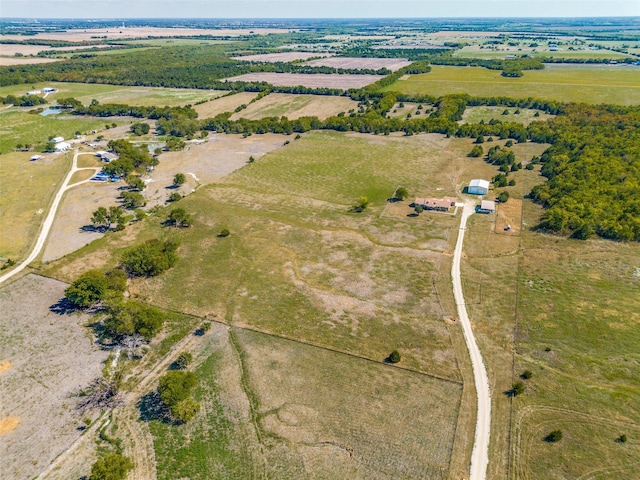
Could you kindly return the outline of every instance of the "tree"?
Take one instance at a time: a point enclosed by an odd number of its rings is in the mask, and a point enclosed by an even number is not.
[[[145,183],[140,177],[133,175],[127,175],[125,178],[125,182],[129,187],[132,191],[142,191],[146,188],[146,184]]]
[[[193,355],[189,352],[184,352],[180,354],[176,360],[176,366],[180,369],[185,369],[191,363],[193,359]]]
[[[363,211],[368,207],[369,203],[369,199],[365,196],[360,196],[356,204],[352,207],[352,211],[354,212],[358,212],[358,213]]]
[[[224,238],[229,236],[230,235],[230,231],[229,230],[225,228],[226,229],[222,229],[218,235],[218,237]]]
[[[107,336],[121,342],[127,337],[136,335],[140,335],[144,340],[148,341],[160,331],[164,323],[164,319],[162,311],[154,307],[132,300],[112,299],[106,306],[106,317],[103,322],[104,332]]]
[[[101,457],[92,466],[90,480],[123,480],[126,478],[127,474],[134,466],[130,458],[121,455],[116,453],[109,453]]]
[[[408,190],[404,187],[398,187],[395,192],[394,197],[396,199],[401,201],[406,199],[409,195]]]
[[[125,208],[130,209],[136,209],[142,207],[146,205],[146,200],[143,195],[137,192],[132,192],[126,191],[119,194],[122,200],[122,204]]]
[[[128,249],[122,254],[121,263],[128,275],[133,276],[144,276],[148,277],[158,275],[174,265],[177,261],[178,257],[176,253],[179,243],[169,240],[162,242],[157,239],[151,239],[140,245],[135,246]]]
[[[549,442],[550,443],[555,443],[559,441],[563,438],[563,434],[561,430],[555,430],[551,432],[545,437],[545,441]]]
[[[83,274],[65,290],[65,296],[67,300],[77,307],[82,308],[88,308],[104,298],[108,289],[108,283],[104,273],[99,270],[89,270]]]
[[[192,217],[182,208],[174,208],[170,213],[167,220],[167,224],[177,226],[175,227],[181,228],[190,227],[192,224]]]
[[[184,197],[178,192],[173,192],[169,195],[168,200],[170,202],[176,202],[182,199]]]
[[[475,143],[477,144],[481,144],[485,142],[484,137],[483,135],[479,135],[476,139]]]
[[[474,146],[470,152],[469,151],[468,157],[472,157],[476,158],[481,157],[484,153],[483,147],[479,145],[475,145],[477,146]]]
[[[524,393],[525,389],[524,384],[521,382],[516,382],[512,387],[511,392],[512,396],[516,396],[521,394]]]
[[[525,370],[520,376],[522,379],[527,380],[531,378],[532,378],[533,373],[529,370]]]
[[[186,182],[186,176],[182,173],[178,173],[174,176],[173,181],[173,185],[177,187],[178,187],[182,185]]]
[[[510,196],[508,191],[502,191],[498,194],[497,198],[498,202],[502,203],[506,203],[508,201],[509,197]]]
[[[170,407],[171,416],[180,422],[185,423],[191,420],[195,417],[198,412],[200,408],[200,404],[192,398],[188,397],[174,405]]]
[[[127,355],[129,359],[133,358],[135,356],[138,349],[140,347],[143,345],[143,337],[137,333],[133,335],[128,335],[124,337],[120,343],[124,348]]]
[[[415,213],[418,215],[419,215],[424,211],[424,207],[421,205],[416,205],[414,208]]]
[[[186,143],[180,138],[172,136],[171,136],[166,139],[166,146],[167,150],[172,151],[179,151],[183,149],[186,145]]]
[[[150,130],[150,126],[148,123],[144,122],[136,122],[131,125],[130,130],[134,135],[139,136],[147,134]]]
[[[628,439],[626,434],[622,434],[618,437],[617,442],[622,443],[626,443]]]
[[[401,358],[401,357],[400,353],[396,350],[393,350],[390,354],[388,358],[388,361],[391,363],[395,363],[393,364],[400,362]]]
[[[197,382],[196,375],[192,372],[175,370],[171,370],[160,378],[158,390],[161,400],[166,406],[170,408],[189,397],[191,390],[196,386]]]

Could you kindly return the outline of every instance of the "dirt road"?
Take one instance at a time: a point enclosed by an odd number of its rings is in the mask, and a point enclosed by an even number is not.
[[[92,154],[90,153],[79,153],[76,148],[73,159],[72,166],[55,196],[53,202],[45,219],[36,242],[29,256],[15,268],[4,275],[0,276],[0,284],[1,284],[26,268],[30,263],[36,259],[42,250],[54,221],[57,210],[65,192],[69,189],[79,184],[84,183],[88,180],[69,185],[70,180],[76,172],[89,169],[96,170],[95,168],[77,168],[77,157],[82,154]]]
[[[454,296],[459,318],[462,325],[465,339],[470,356],[474,375],[474,382],[476,387],[478,408],[474,442],[471,459],[470,480],[484,480],[486,476],[490,435],[491,411],[491,398],[487,373],[482,356],[475,339],[472,328],[466,309],[463,293],[460,274],[460,265],[466,224],[468,217],[474,213],[476,204],[472,201],[467,201],[463,209],[459,232],[453,258],[452,277]]]

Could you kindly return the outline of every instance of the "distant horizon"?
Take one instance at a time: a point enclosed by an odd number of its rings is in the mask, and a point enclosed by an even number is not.
[[[584,0],[390,0],[154,0],[138,0],[134,2],[126,0],[2,0],[2,19],[26,20],[30,19],[55,20],[165,19],[186,20],[307,20],[404,19],[425,20],[429,19],[502,18],[529,19],[556,18],[570,19],[599,18],[632,18],[640,16],[640,3],[636,0],[612,0],[608,1]]]

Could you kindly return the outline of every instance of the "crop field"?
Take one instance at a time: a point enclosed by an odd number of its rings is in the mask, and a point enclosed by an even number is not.
[[[336,115],[341,112],[347,112],[352,109],[357,109],[357,103],[348,97],[334,96],[306,95],[273,93],[249,105],[241,111],[233,114],[229,119],[234,120],[241,118],[245,118],[253,120],[260,119],[266,117],[277,117],[286,116],[291,120],[306,116],[316,116],[320,119],[324,119],[330,116]]]
[[[50,200],[62,181],[70,165],[70,158],[63,154],[47,154],[41,159],[37,161],[30,161],[31,153],[16,152],[2,155],[0,159],[0,258],[9,258],[16,260],[24,256],[28,247],[35,238],[40,225],[46,215]]]
[[[522,109],[488,106],[478,106],[476,107],[467,107],[463,115],[461,123],[479,123],[481,120],[487,123],[492,120],[497,120],[521,123],[528,126],[532,121],[545,121],[554,117],[539,110],[520,108]],[[519,111],[519,113],[514,112]]]
[[[34,64],[39,64],[50,63],[54,62],[59,61],[59,59],[40,57],[0,57],[0,66],[14,66]]]
[[[318,59],[307,62],[307,65],[314,66],[325,66],[337,68],[352,69],[366,69],[377,70],[383,68],[393,71],[399,70],[399,69],[412,63],[406,59],[390,58],[361,58],[339,57],[330,57],[328,58]]]
[[[551,68],[539,71],[525,71],[522,78],[506,78],[501,76],[500,72],[477,67],[464,67],[432,66],[432,70],[429,74],[412,75],[405,79],[401,79],[383,90],[412,94],[428,94],[437,96],[452,93],[466,93],[476,96],[507,96],[517,98],[525,98],[529,97],[572,102],[623,104],[627,105],[640,103],[640,69],[589,69],[588,73],[580,68],[565,67]]]
[[[227,112],[232,112],[242,105],[248,105],[258,94],[254,92],[242,92],[231,95],[226,95],[194,106],[199,118],[212,118],[219,114]]]
[[[50,307],[62,298],[66,284],[50,279],[33,275],[29,275],[0,289],[0,308],[3,313],[0,319],[0,359],[7,367],[0,375],[0,423],[7,419],[13,419],[11,425],[15,429],[4,429],[0,434],[0,456],[2,460],[2,476],[8,478],[34,478],[56,457],[81,435],[84,416],[74,408],[77,400],[74,395],[100,375],[107,353],[99,349],[86,334],[82,326],[89,318],[84,315],[59,315],[50,311]]]
[[[523,45],[517,46],[508,46],[502,45],[495,49],[480,49],[479,46],[466,46],[455,52],[454,56],[466,58],[481,58],[485,59],[500,58],[504,59],[506,55],[527,55],[535,57],[540,56],[556,58],[579,59],[621,59],[628,58],[629,55],[614,51],[601,49],[597,50],[593,50],[586,47],[582,47],[578,49],[570,50],[564,46],[556,51],[549,50],[547,46],[532,48]]]
[[[90,48],[101,48],[108,49],[114,46],[105,44],[101,45],[79,46],[55,47],[47,45],[10,44],[0,44],[0,56],[12,56],[18,53],[24,55],[36,55],[42,51],[69,51],[80,50]]]
[[[301,52],[295,51],[293,52],[284,52],[264,54],[258,54],[234,57],[233,59],[242,61],[259,62],[291,62],[301,60],[306,60],[310,58],[325,57],[331,56],[328,54],[313,52]]]
[[[276,86],[302,86],[312,88],[330,88],[346,90],[353,88],[360,88],[380,80],[384,76],[376,75],[334,74],[299,74],[283,73],[257,72],[229,78],[225,80],[232,81],[255,82],[266,82]]]

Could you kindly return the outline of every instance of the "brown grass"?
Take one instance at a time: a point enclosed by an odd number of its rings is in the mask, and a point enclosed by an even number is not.
[[[258,95],[252,92],[241,92],[219,98],[194,106],[199,118],[211,118],[221,113],[232,112],[239,106],[243,104],[247,105],[253,99]]]
[[[315,116],[322,120],[330,116],[335,115],[341,112],[347,112],[352,109],[357,109],[357,103],[347,97],[335,96],[303,95],[273,93],[249,105],[245,109],[230,116],[231,121],[243,118],[254,120],[273,116],[278,117],[285,116],[291,120],[306,116]]]
[[[377,70],[383,68],[393,71],[396,71],[403,67],[413,63],[405,59],[389,58],[361,58],[339,57],[330,57],[307,62],[307,64],[311,66],[326,66],[335,68],[354,69],[368,69]]]
[[[313,52],[280,52],[278,53],[261,54],[233,57],[233,59],[243,61],[266,62],[291,62],[297,60],[306,60],[313,57],[328,57],[330,54]]]
[[[232,81],[257,82],[266,82],[276,86],[303,86],[311,88],[330,88],[346,90],[352,88],[360,88],[380,80],[383,76],[377,75],[325,74],[301,74],[258,72],[232,77],[225,80]]]
[[[4,435],[9,433],[13,431],[20,424],[21,420],[20,417],[10,416],[4,418],[0,420],[0,435]]]
[[[18,65],[39,64],[50,63],[62,60],[63,59],[58,59],[39,57],[0,57],[0,66],[14,66]]]
[[[495,224],[495,233],[509,235],[519,235],[521,229],[522,219],[522,200],[516,199],[511,199],[506,203],[497,203],[496,206],[497,212]],[[510,230],[506,232],[505,227],[510,224]]]

